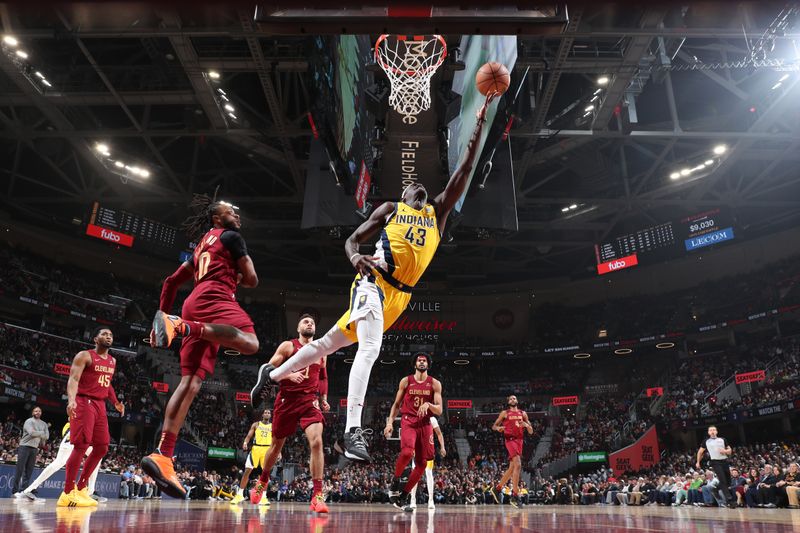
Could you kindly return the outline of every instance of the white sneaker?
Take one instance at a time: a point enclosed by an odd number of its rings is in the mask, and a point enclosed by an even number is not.
[[[16,500],[22,499],[26,497],[24,493],[25,492],[20,491],[13,494],[13,498],[18,499]]]
[[[435,509],[435,505],[433,501],[432,500],[428,502],[428,509]]]
[[[416,509],[417,506],[415,502],[413,502],[409,504],[409,507],[412,509]]]

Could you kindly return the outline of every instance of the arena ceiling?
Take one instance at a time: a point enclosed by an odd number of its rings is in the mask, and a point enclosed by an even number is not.
[[[426,278],[456,286],[566,275],[576,277],[593,275],[595,262],[594,245],[616,235],[718,206],[728,206],[749,238],[797,224],[800,213],[800,83],[797,8],[783,2],[677,4],[568,4],[569,22],[560,34],[519,35],[519,56],[515,69],[529,71],[530,105],[519,111],[511,137],[520,231],[508,234],[459,227],[437,256]],[[242,209],[248,246],[272,278],[332,282],[352,274],[341,247],[351,228],[299,229],[310,144],[308,54],[312,35],[270,35],[253,20],[253,8],[239,7],[91,3],[30,8],[20,4],[0,5],[3,33],[19,43],[0,54],[0,187],[4,209],[9,215],[56,230],[73,231],[72,220],[83,218],[94,199],[177,226],[192,192],[212,192],[218,185],[225,198]],[[109,143],[114,151],[147,164],[152,176],[123,180],[104,166],[95,149],[97,142]],[[212,69],[223,76],[231,98],[246,119],[232,122],[220,107],[206,78]],[[707,158],[722,143],[728,150],[714,165],[675,180],[670,175]],[[24,48],[34,68],[25,72],[15,51]],[[609,79],[599,99],[592,99],[602,76]],[[50,89],[43,89],[38,71],[46,76]]]

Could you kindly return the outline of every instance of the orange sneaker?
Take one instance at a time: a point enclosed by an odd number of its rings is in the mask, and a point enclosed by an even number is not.
[[[164,348],[169,347],[176,336],[185,334],[186,326],[180,317],[173,315],[169,315],[160,310],[156,312],[153,322],[153,329],[155,336],[155,347],[160,347]]]
[[[329,510],[325,502],[325,497],[322,493],[318,493],[312,497],[310,506],[310,510],[317,513],[328,514]]]
[[[257,483],[254,489],[250,491],[250,500],[253,505],[258,505],[261,500],[262,494],[266,487],[260,482]]]
[[[174,498],[184,499],[187,493],[178,479],[174,469],[174,464],[171,458],[156,452],[142,458],[141,464],[142,468],[155,482],[164,493]]]

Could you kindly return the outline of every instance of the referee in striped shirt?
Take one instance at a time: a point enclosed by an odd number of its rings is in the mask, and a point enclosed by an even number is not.
[[[710,465],[716,476],[719,482],[718,488],[721,490],[726,500],[728,507],[735,508],[735,500],[730,490],[731,479],[730,474],[730,467],[728,459],[732,453],[732,449],[726,439],[719,437],[717,427],[712,425],[708,429],[708,438],[703,445],[699,449],[697,453],[696,469],[701,470],[701,461],[706,451],[708,451],[710,458]]]

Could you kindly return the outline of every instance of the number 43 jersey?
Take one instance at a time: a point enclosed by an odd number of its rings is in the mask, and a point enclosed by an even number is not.
[[[417,210],[402,202],[398,202],[395,210],[382,231],[376,247],[376,254],[380,267],[395,280],[410,287],[414,287],[424,273],[438,248],[440,237],[435,211],[432,205],[428,203],[422,210]]]

